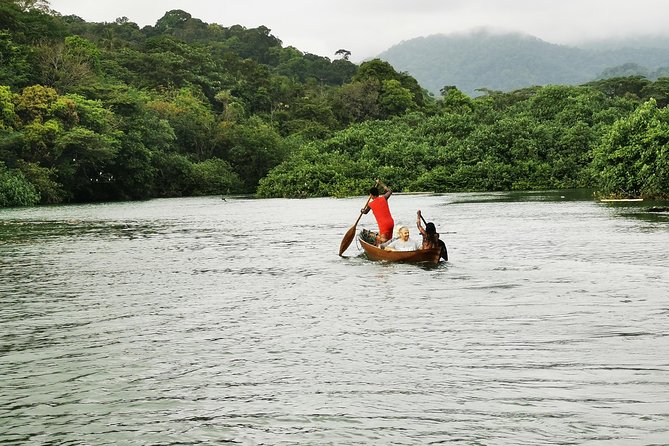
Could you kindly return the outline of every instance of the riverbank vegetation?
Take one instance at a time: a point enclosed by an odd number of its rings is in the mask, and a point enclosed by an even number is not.
[[[579,86],[544,86],[506,92],[485,90],[474,100],[454,87],[444,87],[439,99],[426,92],[411,76],[378,59],[357,65],[350,62],[348,50],[338,50],[333,60],[287,47],[265,27],[251,29],[207,24],[181,10],[168,11],[155,25],[142,28],[122,17],[111,23],[89,23],[75,16],[63,16],[49,9],[47,1],[0,0],[0,206],[137,199],[211,194],[254,193],[263,198],[362,195],[374,177],[382,178],[396,190],[434,192],[594,187],[607,196],[669,198],[669,77],[654,81],[638,76],[602,80]]]

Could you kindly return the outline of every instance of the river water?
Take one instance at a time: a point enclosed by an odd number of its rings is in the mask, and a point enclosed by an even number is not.
[[[448,246],[450,260],[435,267],[366,261],[353,242],[344,259],[337,256],[340,240],[357,218],[366,198],[297,200],[206,197],[139,202],[0,210],[0,443],[40,445],[142,445],[199,444],[282,445],[668,445],[669,440],[669,213],[648,212],[649,203],[601,203],[579,193],[547,192],[519,194],[394,195],[389,202],[397,223],[407,223],[415,236],[415,211],[420,208],[427,220],[433,220]],[[357,227],[374,227],[372,214],[363,216]]]

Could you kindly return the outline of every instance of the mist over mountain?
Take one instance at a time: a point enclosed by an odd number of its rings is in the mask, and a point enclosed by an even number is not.
[[[665,49],[669,48],[669,36],[648,35],[638,36],[612,37],[605,39],[596,39],[581,42],[573,46],[585,49],[606,50],[615,50],[623,48],[632,49],[632,48],[659,49]]]
[[[486,30],[446,35],[442,34],[416,38],[397,44],[382,53],[377,57],[392,64],[397,70],[406,72],[416,78],[423,87],[437,95],[444,86],[454,86],[471,96],[481,95],[480,88],[502,91],[509,91],[530,86],[556,84],[578,85],[603,77],[638,74],[653,78],[669,75],[669,38],[598,41],[579,47],[549,43],[533,36],[517,33],[496,33]]]

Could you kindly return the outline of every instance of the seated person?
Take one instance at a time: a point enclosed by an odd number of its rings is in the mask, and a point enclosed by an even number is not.
[[[401,237],[400,236],[399,230],[404,226],[400,224],[399,224],[395,226],[392,239],[389,240],[379,245],[379,247],[383,249],[388,245]]]
[[[422,228],[421,221],[421,211],[418,209],[417,216],[417,226],[423,237],[422,249],[441,248],[440,257],[447,261],[448,261],[448,254],[446,246],[443,240],[440,239],[439,232],[437,234],[435,224],[427,221],[425,229]]]
[[[421,212],[422,211],[418,210],[417,215],[417,227],[423,238],[422,241],[422,249],[428,249],[440,247],[439,235],[436,230],[434,223],[430,222],[426,223],[426,227],[423,229],[421,222]]]
[[[417,241],[413,240],[409,238],[409,230],[406,226],[402,226],[399,230],[400,238],[397,239],[386,245],[384,249],[390,251],[413,251],[417,250],[421,248],[421,243]]]

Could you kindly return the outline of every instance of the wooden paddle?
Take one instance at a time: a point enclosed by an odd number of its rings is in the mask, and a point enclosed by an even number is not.
[[[339,252],[339,256],[343,256],[342,255],[350,245],[355,235],[357,225],[363,214],[362,210],[361,210],[360,214],[354,224],[347,232],[344,236],[341,242]],[[372,199],[371,193],[362,209],[364,210]],[[378,185],[378,179],[374,186]]]

